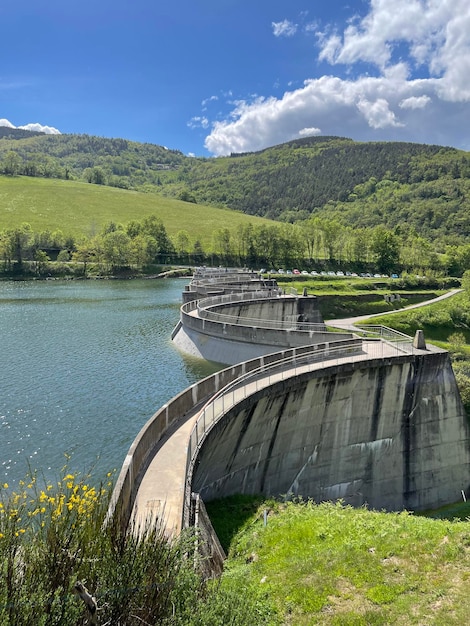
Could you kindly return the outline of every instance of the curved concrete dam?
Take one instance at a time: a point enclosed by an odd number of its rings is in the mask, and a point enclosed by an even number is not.
[[[201,346],[209,345],[221,351],[220,363],[234,360],[244,353],[260,349],[256,357],[248,357],[185,390],[158,411],[141,430],[127,456],[114,491],[109,514],[118,511],[125,523],[134,515],[157,514],[164,502],[168,531],[174,534],[193,521],[191,505],[193,491],[206,500],[236,493],[304,496],[318,501],[340,499],[354,506],[366,505],[387,510],[422,510],[457,501],[470,487],[470,431],[448,353],[425,342],[421,332],[419,341],[380,327],[374,330],[372,339],[349,333],[329,333],[315,311],[315,298],[282,295],[274,300],[270,291],[262,293],[232,294],[185,303],[175,336],[185,337],[194,323],[195,337]]]
[[[316,298],[312,296],[286,295],[268,289],[260,291],[252,291],[209,297],[191,301],[182,306],[180,321],[172,335],[173,342],[184,352],[208,360],[226,364],[234,364],[285,349],[353,338],[352,332],[328,332],[318,309]]]
[[[276,495],[301,495],[318,501],[341,499],[354,506],[366,504],[374,508],[424,510],[458,500],[470,484],[470,464],[469,429],[447,353],[442,350],[428,353],[347,362],[331,366],[325,361],[322,368],[275,383],[240,402],[223,416],[205,436],[195,459],[191,488],[206,500],[238,493]]]

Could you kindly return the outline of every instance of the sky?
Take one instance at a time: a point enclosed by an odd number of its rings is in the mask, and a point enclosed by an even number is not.
[[[408,141],[449,146],[470,150],[470,0],[41,0],[1,0],[0,9],[0,125],[56,133],[74,133],[121,138],[166,146],[189,155],[210,157],[257,150],[301,137],[323,135],[348,137],[358,141]]]

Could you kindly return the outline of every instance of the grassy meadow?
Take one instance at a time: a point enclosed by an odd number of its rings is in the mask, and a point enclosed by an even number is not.
[[[147,216],[154,215],[161,219],[170,237],[174,237],[179,230],[186,230],[194,240],[199,239],[204,248],[210,248],[213,231],[224,227],[234,232],[239,224],[247,224],[274,223],[269,220],[246,215],[240,212],[180,201],[160,196],[81,182],[37,178],[0,176],[0,231],[9,228],[19,227],[23,223],[29,223],[35,232],[60,230],[66,235],[91,237],[99,232],[103,226],[111,221],[125,225],[132,220],[140,221]]]
[[[229,557],[221,584],[229,589],[238,587],[241,597],[245,592],[257,593],[261,603],[277,607],[277,618],[272,617],[269,623],[297,626],[308,626],[316,624],[336,626],[403,625],[454,625],[467,623],[470,604],[468,585],[470,560],[469,539],[470,523],[429,518],[408,513],[388,513],[348,507],[340,503],[287,503],[253,500],[251,507],[248,499],[235,497],[208,504],[216,531],[227,538],[231,530],[224,526],[232,524]],[[244,522],[237,529],[231,521],[234,514],[237,521],[244,510]]]

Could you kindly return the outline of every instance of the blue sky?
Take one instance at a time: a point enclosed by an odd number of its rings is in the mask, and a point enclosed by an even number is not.
[[[396,140],[451,145],[470,151],[470,2],[466,0],[187,0],[160,1],[156,0],[3,0],[1,7],[0,68],[0,125],[41,129],[47,132],[80,133],[154,143],[197,156],[214,156],[259,149],[308,135],[339,135],[362,141]]]

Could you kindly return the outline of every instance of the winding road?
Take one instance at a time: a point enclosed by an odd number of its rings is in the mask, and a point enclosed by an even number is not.
[[[382,313],[377,313],[347,318],[332,320],[326,320],[325,325],[344,330],[356,331],[355,324],[360,323],[372,318],[381,316],[390,315],[425,306],[435,303],[453,296],[462,291],[462,289],[454,289],[438,297],[419,303],[407,306],[401,309],[391,311],[387,311]]]

